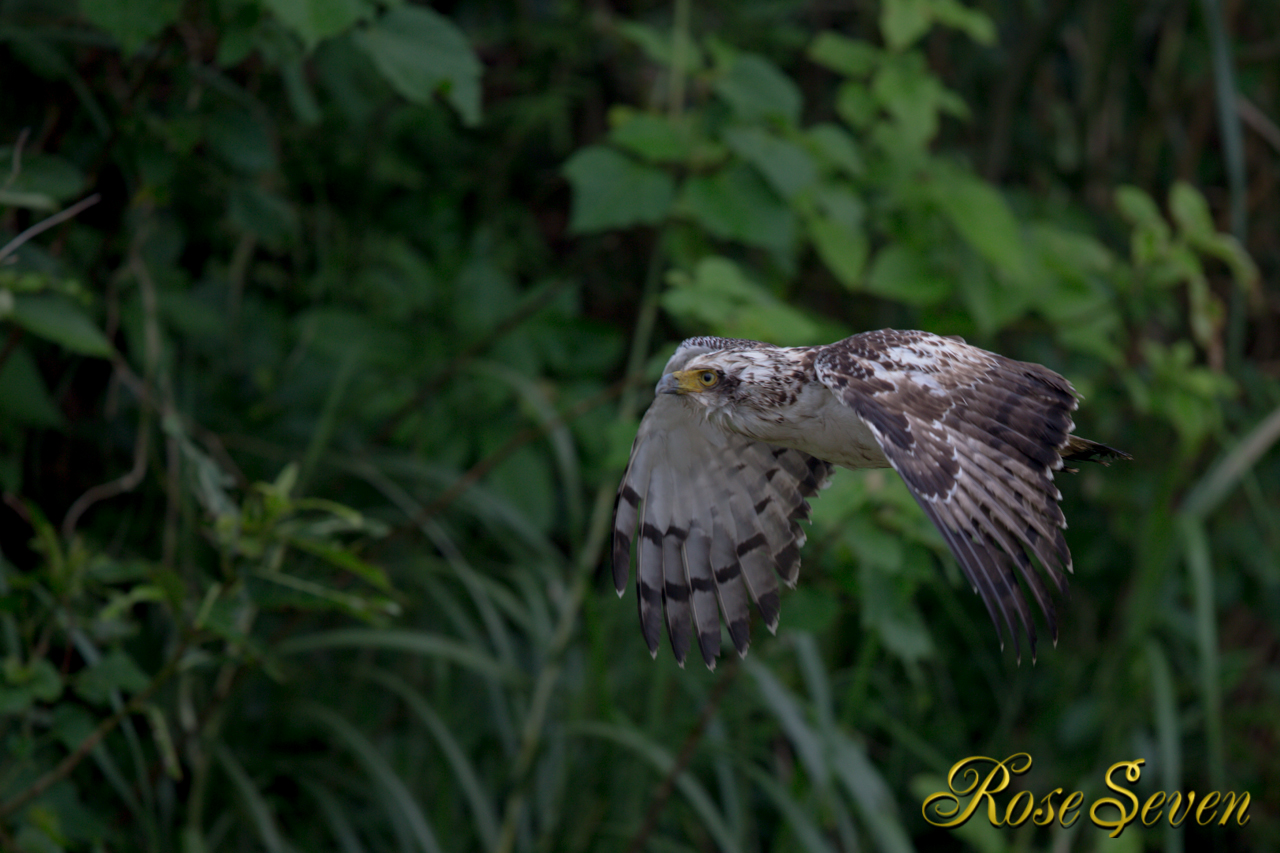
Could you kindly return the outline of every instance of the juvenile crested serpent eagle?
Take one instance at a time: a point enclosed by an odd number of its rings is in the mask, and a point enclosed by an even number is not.
[[[1002,621],[1021,656],[1015,617],[1026,632],[1035,660],[1035,622],[1013,571],[1014,564],[1043,612],[1055,645],[1057,628],[1052,599],[1030,559],[1033,555],[1061,594],[1071,563],[1054,475],[1068,461],[1128,458],[1123,452],[1071,435],[1076,398],[1069,382],[1044,366],[1009,359],[950,338],[919,331],[882,330],[859,334],[829,345],[786,348],[749,340],[697,337],[684,340],[668,362],[654,401],[642,420],[616,500],[612,560],[615,585],[621,597],[629,576],[632,540],[638,525],[637,588],[641,628],[650,652],[656,656],[664,617],[676,659],[682,666],[695,636],[705,664],[713,668],[722,642],[718,608],[740,656],[749,648],[749,597],[772,632],[779,618],[779,578],[789,587],[796,583],[810,498],[826,485],[835,465],[852,469],[892,466],[940,532],[991,616],[1003,647]]]

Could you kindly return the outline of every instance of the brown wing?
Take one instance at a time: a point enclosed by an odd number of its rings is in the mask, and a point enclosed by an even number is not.
[[[1053,603],[1029,556],[1034,556],[1059,592],[1066,590],[1062,569],[1071,570],[1071,558],[1062,530],[1066,527],[1052,473],[1063,466],[1060,450],[1068,445],[1076,399],[1067,380],[1040,365],[1014,361],[958,341],[926,333],[887,330],[857,335],[825,348],[815,362],[818,378],[868,424],[888,459],[943,536],[976,592],[980,594],[1004,643],[1001,621],[1013,637],[1019,660],[1021,652],[1014,616],[1029,636],[1033,661],[1036,644],[1035,625],[1012,568],[1014,564],[1043,612],[1056,645],[1057,627]]]

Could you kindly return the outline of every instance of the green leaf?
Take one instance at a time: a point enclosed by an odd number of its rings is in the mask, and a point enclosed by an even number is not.
[[[132,55],[145,43],[177,20],[181,7],[181,0],[80,0],[80,10],[86,19],[115,38],[120,44],[125,55]]]
[[[1011,846],[1002,833],[1002,829],[995,826],[989,821],[984,819],[974,819],[948,829],[949,833],[962,840],[977,853],[1009,853]],[[937,792],[945,792],[950,790],[946,781],[942,776],[930,774],[920,774],[911,779],[910,788],[919,802],[923,803],[928,797]],[[930,814],[931,819],[938,820],[938,816]],[[1109,842],[1108,853],[1114,853]]]
[[[5,661],[4,670],[4,680],[8,686],[0,688],[0,706],[18,705],[12,710],[21,710],[37,700],[47,702],[55,701],[62,692],[63,686],[62,678],[56,667],[46,658],[38,658],[29,665],[24,667],[16,664],[15,658],[10,658]]]
[[[963,238],[997,269],[1018,281],[1026,280],[1029,273],[1024,234],[1003,196],[996,188],[976,176],[958,170],[946,169],[937,171],[932,187],[934,200]]]
[[[19,295],[15,297],[13,311],[7,318],[35,336],[49,340],[79,354],[107,358],[111,356],[113,348],[105,336],[77,304],[59,295],[41,294],[37,295]]]
[[[892,793],[883,777],[872,763],[861,743],[838,729],[831,733],[831,742],[828,747],[831,765],[853,799],[875,842],[875,848],[882,853],[909,853],[914,849],[899,818]]]
[[[1219,233],[1209,237],[1192,241],[1194,246],[1198,251],[1222,261],[1230,268],[1234,280],[1239,287],[1246,290],[1255,290],[1259,282],[1260,273],[1248,251],[1230,234]]]
[[[923,55],[917,49],[907,53],[894,55],[884,62],[872,80],[871,89],[880,105],[894,117],[912,147],[922,146],[936,136],[941,112],[964,117],[968,112],[963,101],[944,86],[928,67]]]
[[[889,47],[896,51],[902,50],[919,40],[935,23],[960,30],[982,45],[990,45],[995,42],[996,34],[994,23],[985,13],[967,7],[957,0],[885,0],[881,8],[881,30]]]
[[[299,222],[293,206],[286,198],[256,182],[241,180],[232,185],[228,197],[228,215],[232,223],[239,229],[260,238],[271,247],[282,249],[290,245],[299,232]]]
[[[313,49],[320,41],[346,30],[367,14],[367,8],[361,0],[263,0],[267,8],[289,28],[299,36],[309,50]]]
[[[674,756],[664,747],[633,727],[591,720],[568,724],[568,733],[610,740],[628,749],[649,764],[660,778],[673,773],[677,768]],[[719,849],[733,853],[742,849],[735,835],[725,823],[725,818],[696,776],[684,768],[674,775],[674,786],[684,797],[700,822],[700,827],[713,838]]]
[[[422,631],[391,629],[375,629],[353,628],[332,630],[292,637],[277,646],[276,651],[283,656],[323,649],[379,649],[389,651],[398,651],[451,662],[480,675],[507,681],[520,682],[521,673],[502,665],[491,656],[470,645],[451,638]]]
[[[299,707],[302,714],[322,724],[333,737],[334,741],[348,751],[362,766],[378,794],[377,799],[387,811],[391,821],[404,824],[418,848],[426,853],[440,853],[441,849],[434,830],[423,808],[424,803],[410,789],[397,773],[393,765],[366,735],[335,711],[314,702]]]
[[[243,807],[248,824],[254,827],[262,844],[267,853],[285,853],[287,848],[281,837],[274,811],[243,767],[224,743],[220,743],[214,748],[214,753],[231,783],[229,788],[238,795]]]
[[[948,265],[950,276],[955,282],[967,310],[982,334],[990,334],[1005,327],[1026,312],[1035,297],[1050,298],[1055,290],[1053,280],[1011,280],[1007,277],[996,274],[974,254],[963,252]]]
[[[818,334],[818,327],[811,319],[798,310],[779,300],[755,282],[746,277],[735,262],[720,256],[710,256],[699,260],[692,275],[676,272],[670,276],[673,287],[663,294],[662,304],[665,309],[692,325],[709,326],[717,333],[725,336],[774,341],[784,344],[802,344],[814,340]]]
[[[756,659],[747,657],[742,665],[754,678],[761,698],[794,748],[800,764],[819,787],[824,787],[831,775],[828,755],[822,732],[816,729],[810,721],[808,709],[802,707],[798,698],[779,681],[776,675]]]
[[[424,694],[394,673],[374,670],[356,673],[361,677],[380,683],[401,698],[412,712],[432,734],[453,771],[459,787],[467,798],[479,836],[487,850],[496,846],[499,830],[491,793],[484,788],[480,776],[466,752],[446,723],[427,700]]]
[[[609,112],[613,128],[609,135],[610,141],[651,163],[680,163],[688,158],[693,149],[692,135],[688,124],[663,116],[622,107],[616,107]]]
[[[295,607],[301,609],[339,609],[352,616],[376,623],[379,617],[400,615],[400,605],[381,597],[349,593],[280,571],[263,570],[254,573],[254,577],[275,585],[278,589],[256,585],[250,589],[255,602],[264,609]]]
[[[824,216],[817,216],[807,224],[808,233],[821,259],[834,276],[847,288],[854,289],[860,287],[869,251],[869,241],[863,230]]]
[[[835,124],[825,123],[807,129],[806,134],[814,152],[820,159],[844,172],[847,176],[857,178],[863,176],[866,170],[865,162],[852,136],[842,128]]]
[[[806,632],[821,636],[833,626],[842,613],[842,604],[838,598],[829,594],[827,590],[816,591],[809,587],[799,586],[785,598],[786,618],[783,624],[784,633]]]
[[[1122,185],[1115,190],[1115,201],[1122,216],[1132,224],[1144,226],[1155,229],[1167,229],[1167,225],[1156,204],[1146,192],[1132,185]]]
[[[641,50],[653,62],[669,67],[673,64],[673,40],[669,31],[661,31],[650,25],[641,22],[624,20],[616,24],[617,32]],[[684,56],[684,72],[692,74],[702,70],[704,59],[702,52],[692,41],[686,41]]]
[[[207,121],[205,132],[208,145],[224,162],[247,175],[254,175],[277,169],[278,160],[267,117],[247,109],[227,108],[213,113]]]
[[[980,45],[989,46],[995,43],[997,34],[995,24],[989,16],[980,10],[969,8],[957,0],[931,0],[932,13],[937,23],[962,31]]]
[[[868,273],[862,283],[865,290],[880,296],[918,306],[928,306],[940,302],[951,292],[952,286],[933,270],[921,253],[903,244],[891,244],[877,254]]]
[[[33,693],[28,688],[19,686],[0,685],[0,715],[9,715],[21,713],[31,706],[35,700]]]
[[[450,20],[425,7],[404,5],[393,8],[367,28],[356,33],[356,44],[367,54],[384,78],[405,98],[416,103],[429,104],[437,93],[442,95],[458,112],[464,124],[470,126],[478,123],[481,115],[480,82],[482,67],[465,36]]]
[[[95,718],[81,705],[69,702],[58,703],[53,710],[50,731],[66,749],[73,750],[92,734],[95,727]]]
[[[811,156],[801,146],[754,127],[732,127],[724,133],[725,141],[732,150],[755,167],[775,191],[784,199],[790,199],[817,182],[818,172]]]
[[[1207,202],[1202,194],[1188,182],[1182,180],[1175,182],[1170,192],[1169,203],[1171,216],[1182,234],[1189,242],[1210,241],[1217,237],[1218,231],[1213,221]]]
[[[49,210],[55,208],[58,202],[66,202],[82,193],[85,185],[85,176],[81,169],[65,158],[50,154],[32,153],[22,157],[21,171],[15,175],[4,174],[0,181],[4,185],[0,193],[0,205],[25,207],[31,209]],[[7,162],[4,171],[8,172]]]
[[[851,77],[862,77],[870,74],[881,60],[883,51],[866,41],[852,38],[831,31],[821,32],[811,45],[808,52],[809,58],[816,63],[838,73]]]
[[[149,678],[123,649],[115,648],[96,663],[79,673],[74,680],[76,692],[91,702],[106,703],[114,690],[128,694],[135,693],[145,688],[149,682]]]
[[[666,217],[675,194],[674,180],[665,170],[640,163],[614,150],[600,146],[591,146],[578,151],[566,163],[563,170],[573,189],[573,208],[570,229],[579,234],[643,224],[656,224]]]
[[[25,346],[21,345],[14,349],[0,368],[0,412],[21,423],[35,427],[60,428],[64,422],[62,413],[53,401],[29,351]]]
[[[57,209],[57,204],[53,198],[45,194],[13,191],[8,189],[0,188],[0,207],[14,207],[33,210],[51,211]]]
[[[913,585],[900,575],[891,575],[884,569],[874,567],[870,561],[862,560],[861,565],[859,590],[863,617],[867,626],[875,629],[880,635],[887,649],[906,662],[914,662],[934,655],[934,647],[930,634],[922,618],[910,599]],[[902,557],[899,549],[896,556]]]
[[[933,23],[933,15],[930,0],[883,0],[880,11],[880,28],[886,43],[891,50],[899,51],[909,46],[926,33]]]
[[[730,105],[741,120],[749,122],[768,120],[778,120],[793,125],[798,121],[802,104],[801,94],[795,83],[768,60],[756,54],[741,54],[733,61],[726,72],[716,79],[714,88],[716,93]]]
[[[741,164],[736,164],[711,174],[693,177],[685,183],[677,207],[680,212],[693,218],[715,236],[766,248],[786,251],[794,240],[795,220],[789,208],[773,193],[756,172]]]

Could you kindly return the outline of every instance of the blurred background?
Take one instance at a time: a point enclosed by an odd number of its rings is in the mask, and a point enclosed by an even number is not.
[[[1275,850],[1280,842],[1280,376],[1280,5],[1236,0],[810,0],[619,2],[463,0],[432,5],[360,0],[0,0],[0,849],[8,851],[1000,851]],[[639,634],[633,589],[619,602],[604,566],[614,492],[659,369],[682,336],[711,333],[809,345],[880,327],[923,328],[1058,370],[1083,394],[1077,432],[1132,452],[1134,461],[1059,476],[1075,568],[1057,642],[1018,665],[937,535],[892,472],[840,472],[815,505],[798,588],[784,594],[777,637],[755,624],[750,656],[679,669],[666,648],[652,661]],[[1073,827],[933,827],[920,810],[957,760],[1025,752],[1035,763],[1010,789],[1083,791],[1085,806]],[[1249,791],[1248,824],[1134,823],[1115,840],[1087,819],[1109,766],[1144,758],[1136,793]]]

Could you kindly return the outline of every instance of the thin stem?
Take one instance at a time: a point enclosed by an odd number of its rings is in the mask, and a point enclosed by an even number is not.
[[[656,827],[662,812],[674,791],[677,780],[689,765],[706,730],[730,685],[739,671],[738,659],[730,657],[702,708],[698,719],[686,737],[675,760],[657,789],[641,824],[627,848],[627,853],[642,853],[649,838]]]
[[[95,503],[133,490],[140,484],[147,471],[151,412],[147,406],[141,406],[133,465],[127,473],[106,483],[92,487],[79,496],[66,513],[61,528],[62,535],[69,539],[73,534],[81,515]],[[156,374],[160,359],[161,347],[156,286],[141,255],[141,245],[145,234],[141,230],[134,240],[129,265],[138,283],[143,309],[145,356],[143,388],[152,389],[156,384]],[[159,408],[163,417],[172,410],[172,405],[167,402],[172,396],[164,392]],[[173,516],[177,494],[171,491],[166,519]],[[166,525],[166,541],[169,533]],[[170,554],[166,546],[165,555]]]
[[[0,262],[24,244],[41,233],[77,215],[100,200],[100,195],[96,193],[63,210],[50,216],[26,229],[0,248]]]

